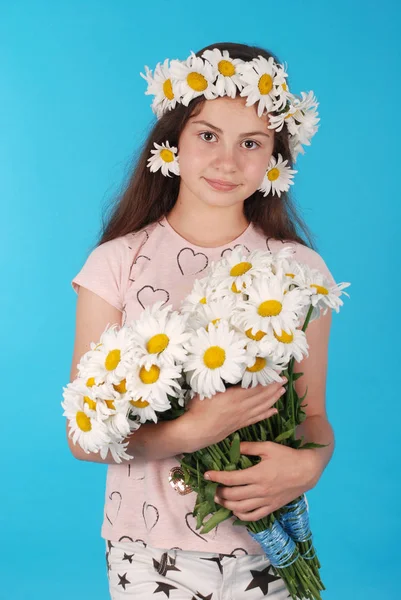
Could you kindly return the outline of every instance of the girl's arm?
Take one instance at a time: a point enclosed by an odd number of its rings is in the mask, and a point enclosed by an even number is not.
[[[332,319],[332,313],[329,309],[325,316],[321,315],[319,319],[311,322],[308,327],[306,333],[309,346],[309,356],[303,359],[301,363],[295,363],[294,371],[304,373],[294,384],[299,397],[303,396],[307,388],[307,395],[304,402],[306,406],[304,410],[307,416],[304,422],[296,428],[297,437],[304,436],[304,442],[313,442],[327,445],[326,447],[314,449],[310,454],[316,458],[316,483],[330,460],[334,451],[334,432],[328,420],[326,408],[326,387],[329,341],[329,337]]]
[[[273,413],[272,405],[276,403],[284,389],[281,384],[272,384],[268,386],[259,386],[249,389],[234,387],[223,393],[217,394],[211,399],[200,400],[197,396],[191,401],[188,411],[180,418],[171,421],[156,423],[146,423],[125,440],[129,442],[126,452],[134,457],[139,455],[151,460],[172,457],[182,453],[192,452],[223,439],[237,429],[270,417]],[[91,342],[97,342],[108,324],[121,324],[122,312],[111,305],[96,294],[81,286],[78,295],[76,319],[76,329],[70,381],[74,380],[78,374],[77,366],[83,354],[89,350]],[[116,464],[110,454],[103,460],[98,453],[86,453],[79,445],[75,445],[68,435],[69,426],[67,420],[67,436],[70,450],[75,457],[80,460],[110,464]]]

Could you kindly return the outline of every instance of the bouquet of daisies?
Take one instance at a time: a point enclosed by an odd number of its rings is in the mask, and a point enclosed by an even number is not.
[[[248,468],[259,461],[240,454],[240,441],[271,441],[299,449],[319,446],[296,438],[295,431],[306,415],[302,409],[303,398],[298,397],[294,383],[301,373],[294,373],[294,360],[300,361],[309,354],[305,331],[309,322],[330,309],[338,310],[343,303],[340,296],[348,282],[331,287],[320,272],[292,259],[292,247],[286,247],[277,254],[260,251],[248,253],[242,248],[234,249],[228,258],[224,258],[212,266],[208,277],[196,282],[193,291],[183,304],[182,312],[188,316],[187,326],[193,331],[187,347],[188,353],[183,367],[192,395],[197,392],[201,398],[209,398],[231,385],[240,384],[243,388],[280,381],[283,374],[288,378],[287,393],[276,403],[279,413],[255,425],[243,428],[221,442],[187,455],[181,461],[184,482],[197,492],[194,514],[202,534],[209,532],[221,522],[233,516],[231,511],[215,504],[214,498],[218,484],[204,481],[203,474],[208,470],[232,470]],[[306,500],[303,495],[279,510],[256,522],[244,522],[237,519],[234,524],[246,526],[250,534],[261,544],[277,575],[284,579],[291,597],[319,599],[323,586],[319,574],[320,565],[313,546]]]
[[[184,347],[191,334],[186,328],[186,317],[159,302],[153,306],[145,308],[138,319],[127,325],[121,327],[117,325],[107,326],[98,343],[91,343],[90,350],[83,355],[78,365],[78,377],[63,389],[63,415],[69,420],[69,434],[75,444],[79,444],[86,453],[99,453],[103,459],[110,453],[117,463],[134,458],[126,453],[128,442],[124,440],[146,422],[175,418],[184,412],[184,395],[182,365],[187,353]]]
[[[255,425],[243,428],[217,444],[183,456],[176,476],[198,494],[194,510],[201,533],[206,533],[233,514],[227,509],[216,505],[214,500],[217,484],[205,481],[203,474],[208,470],[231,470],[248,468],[259,461],[240,454],[240,441],[272,441],[296,448],[307,448],[319,446],[296,439],[295,429],[306,417],[293,382],[303,374],[294,373],[294,360],[300,361],[309,353],[305,332],[310,321],[329,309],[340,311],[342,290],[350,284],[344,283],[331,287],[320,272],[294,260],[292,247],[285,247],[278,253],[257,250],[250,253],[241,245],[212,266],[207,277],[197,280],[178,313],[159,303],[145,309],[137,320],[122,327],[107,326],[98,344],[93,343],[78,365],[78,377],[63,390],[64,401],[62,405],[70,426],[69,436],[87,452],[99,452],[104,459],[109,451],[116,462],[134,458],[127,453],[127,438],[146,422],[176,418],[183,414],[187,401],[198,393],[201,399],[208,398],[232,385],[247,387],[279,382],[283,373],[288,379],[287,393],[276,403],[279,413]],[[320,566],[312,542],[306,503],[303,496],[259,521],[243,522],[238,519],[234,523],[246,526],[249,532],[261,544],[277,575],[283,578],[292,598],[320,599],[320,590],[324,589],[318,570]]]

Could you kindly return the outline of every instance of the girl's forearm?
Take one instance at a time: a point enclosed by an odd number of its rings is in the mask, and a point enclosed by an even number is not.
[[[190,452],[194,450],[192,447],[194,443],[193,436],[185,418],[181,417],[171,421],[160,422],[156,424],[152,423],[146,423],[124,440],[128,445],[126,452],[133,457],[140,456],[149,460],[157,460],[172,457],[185,452]],[[81,461],[96,462],[106,464],[117,464],[109,452],[105,459],[102,459],[99,453],[91,453],[87,454],[79,445],[74,445],[71,439],[68,438],[69,447],[74,457]]]
[[[314,471],[318,473],[318,478],[320,477],[330,460],[334,451],[335,441],[333,430],[329,422],[324,416],[318,415],[307,416],[304,422],[296,427],[296,438],[304,437],[304,443],[308,442],[312,442],[325,445],[325,447],[302,450],[309,453],[313,461],[318,463],[318,468]]]

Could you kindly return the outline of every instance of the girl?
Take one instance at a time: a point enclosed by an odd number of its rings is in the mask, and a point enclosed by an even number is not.
[[[78,294],[75,343],[70,381],[77,376],[76,364],[109,323],[126,323],[137,317],[144,307],[161,300],[177,309],[182,299],[190,292],[195,279],[203,277],[209,264],[242,245],[249,249],[279,250],[286,241],[296,249],[294,258],[321,270],[334,286],[334,281],[321,256],[314,250],[307,230],[287,193],[293,176],[292,164],[317,129],[316,104],[312,94],[296,99],[289,91],[286,72],[274,55],[260,48],[230,43],[213,44],[185,60],[159,63],[154,74],[146,68],[147,93],[155,96],[152,107],[158,119],[150,134],[131,179],[104,230],[101,240],[71,284]],[[176,600],[287,598],[288,593],[282,580],[273,575],[269,561],[244,528],[234,527],[229,519],[205,536],[196,531],[193,517],[194,495],[175,483],[171,475],[177,466],[176,456],[218,442],[239,428],[272,416],[274,404],[284,391],[285,381],[243,390],[236,386],[205,401],[195,397],[182,417],[174,421],[143,425],[130,437],[127,451],[136,458],[118,465],[109,456],[103,461],[98,454],[86,454],[68,440],[73,455],[80,460],[109,463],[102,535],[106,541],[106,559],[112,599],[166,597]],[[310,450],[294,450],[271,442],[242,444],[242,453],[261,456],[261,462],[246,471],[209,472],[210,479],[221,483],[216,500],[240,518],[249,521],[260,519],[315,486],[332,455],[334,439],[325,411],[325,388],[328,343],[331,315],[329,311],[308,326],[309,357],[301,362],[304,376],[296,382],[300,396],[308,386],[307,418],[296,433],[327,447]],[[310,245],[296,232],[297,227],[305,233]]]

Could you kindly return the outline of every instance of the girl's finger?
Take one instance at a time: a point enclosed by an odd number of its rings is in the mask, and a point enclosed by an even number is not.
[[[251,485],[229,487],[225,486],[219,487],[216,495],[219,499],[233,501],[239,501],[257,497],[260,493],[260,489],[255,485],[249,484]]]
[[[245,521],[256,521],[267,516],[275,510],[273,506],[262,506],[264,507],[248,512],[234,512],[234,515],[238,518]]]
[[[244,513],[253,512],[258,509],[266,507],[266,499],[262,498],[253,498],[239,501],[225,500],[222,501],[222,506],[230,510],[235,514],[239,512]]]

